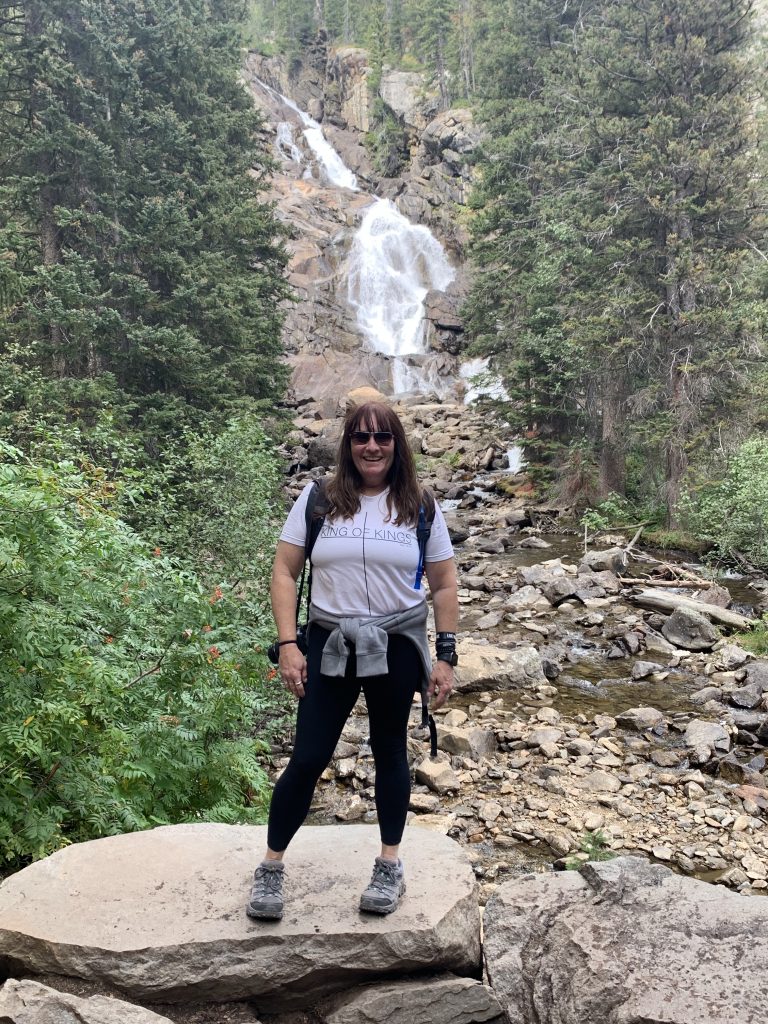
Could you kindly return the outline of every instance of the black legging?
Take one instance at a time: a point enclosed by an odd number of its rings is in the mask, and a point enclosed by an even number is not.
[[[387,652],[388,674],[359,680],[356,676],[356,658],[353,651],[349,656],[345,678],[324,676],[320,671],[322,650],[330,631],[312,624],[309,637],[308,674],[304,696],[299,702],[294,749],[290,762],[275,785],[269,814],[268,845],[272,851],[284,851],[308,814],[317,780],[330,761],[343,728],[362,689],[368,709],[371,746],[375,765],[375,799],[382,844],[395,846],[401,842],[410,795],[410,773],[407,758],[407,725],[413,696],[419,685],[422,668],[418,651],[408,638],[390,634]]]

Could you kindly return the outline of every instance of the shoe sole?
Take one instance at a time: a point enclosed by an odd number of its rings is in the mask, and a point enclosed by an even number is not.
[[[249,918],[260,920],[266,920],[277,921],[281,920],[283,916],[283,912],[282,909],[279,913],[272,911],[253,910],[250,906],[246,906],[246,913]]]
[[[371,904],[366,902],[365,897],[361,898],[359,908],[361,912],[372,913],[380,915],[386,915],[395,911],[399,905],[400,899],[406,892],[406,887],[404,882],[398,897],[391,903],[385,906]]]

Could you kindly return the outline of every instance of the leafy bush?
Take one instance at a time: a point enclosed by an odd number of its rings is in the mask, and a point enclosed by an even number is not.
[[[0,443],[0,850],[8,868],[47,854],[70,842],[161,824],[190,820],[263,821],[269,780],[259,759],[280,708],[281,692],[269,687],[270,670],[262,652],[272,627],[258,607],[225,585],[212,586],[147,544],[114,513],[114,489],[100,471],[64,463],[40,467],[25,461],[19,452]]]
[[[691,490],[681,501],[680,512],[688,528],[713,546],[719,556],[728,558],[732,552],[737,552],[758,568],[768,568],[768,435],[757,435],[744,442],[736,451],[722,480],[700,486],[696,491]]]

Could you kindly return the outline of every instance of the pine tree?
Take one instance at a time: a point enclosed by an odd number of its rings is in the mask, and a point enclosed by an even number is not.
[[[663,463],[664,496],[673,519],[688,454],[727,413],[728,398],[757,345],[750,281],[754,274],[750,236],[763,230],[756,187],[752,85],[757,77],[747,52],[752,4],[747,0],[638,4],[611,0],[573,14],[545,3],[517,2],[516,37],[497,55],[499,100],[490,99],[485,108],[495,139],[484,176],[484,216],[478,222],[476,253],[481,266],[472,306],[475,328],[505,352],[510,378],[536,396],[538,386],[559,397],[559,408],[539,399],[534,410],[558,436],[581,436],[598,456],[600,490],[622,490],[629,442],[645,442],[647,478]],[[510,85],[517,100],[505,111],[501,91]],[[495,323],[482,304],[498,297]]]
[[[224,409],[243,398],[272,399],[284,387],[284,370],[279,366],[280,298],[284,296],[282,235],[269,206],[259,199],[270,164],[256,139],[260,121],[238,79],[239,59],[234,22],[244,14],[244,5],[234,0],[189,0],[171,5],[152,0],[126,6],[110,0],[32,0],[24,6],[23,33],[6,44],[23,77],[24,89],[3,97],[4,151],[13,154],[0,171],[0,230],[5,244],[16,238],[7,261],[25,272],[26,296],[2,322],[0,351],[58,378],[115,376],[122,390],[156,404],[169,395],[203,409]]]

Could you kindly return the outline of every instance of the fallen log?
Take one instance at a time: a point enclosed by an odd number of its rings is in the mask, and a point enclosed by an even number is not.
[[[709,588],[713,585],[711,581],[677,580],[656,580],[648,578],[626,577],[618,577],[620,583],[632,586],[671,588],[704,589]]]
[[[670,613],[681,607],[697,611],[711,619],[734,628],[744,630],[749,629],[756,624],[758,620],[748,618],[738,613],[686,597],[682,595],[665,593],[649,590],[640,590],[626,595],[631,602],[652,610]]]

